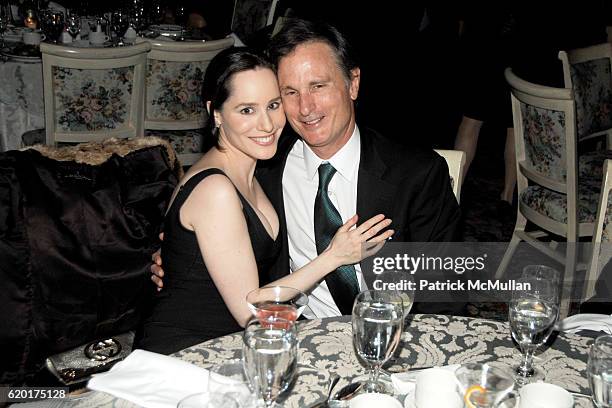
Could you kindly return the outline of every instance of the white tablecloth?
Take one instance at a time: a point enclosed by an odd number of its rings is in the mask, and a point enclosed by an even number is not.
[[[8,61],[0,61],[0,151],[21,148],[21,137],[23,133],[29,130],[44,128],[44,105],[43,94],[42,65],[40,61],[35,63],[25,62]]]

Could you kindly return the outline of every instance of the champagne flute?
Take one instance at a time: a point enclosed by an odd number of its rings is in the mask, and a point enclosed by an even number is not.
[[[612,408],[612,335],[605,335],[597,338],[589,351],[589,355],[587,367],[587,374],[594,404],[599,408]]]
[[[376,392],[388,394],[394,394],[392,385],[379,379],[379,373],[382,366],[393,354],[399,344],[403,327],[404,315],[402,301],[398,294],[388,291],[367,290],[362,292],[356,297],[353,308],[352,315],[353,344],[357,355],[365,362],[369,371],[368,378],[359,389],[363,392]]]
[[[552,332],[555,323],[558,317],[559,305],[558,285],[543,277],[525,277],[517,280],[517,287],[513,292],[509,307],[509,320],[512,337],[518,344],[524,356],[522,362],[516,369],[516,382],[520,387],[531,381],[543,379],[544,375],[542,371],[533,367],[533,356],[538,347],[545,343]]]
[[[292,322],[278,317],[271,316],[266,319],[254,319],[246,325],[243,335],[243,357],[245,369],[251,385],[260,402],[259,406],[272,407],[278,406],[275,402],[279,395],[289,387],[295,378],[297,370],[297,355],[298,343],[296,329]]]

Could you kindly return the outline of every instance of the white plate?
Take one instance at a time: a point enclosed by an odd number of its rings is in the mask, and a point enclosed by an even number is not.
[[[178,33],[180,34],[183,29],[182,27],[178,25],[164,24],[161,24],[157,25],[153,25],[149,26],[148,30],[155,31],[161,33]]]
[[[498,408],[517,408],[518,406],[518,400],[512,397],[511,397],[507,399],[498,406]],[[406,397],[404,401],[404,408],[417,408],[414,398],[415,398],[414,393],[409,393]]]

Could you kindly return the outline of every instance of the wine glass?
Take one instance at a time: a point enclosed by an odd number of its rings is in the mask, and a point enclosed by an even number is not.
[[[533,356],[538,347],[545,343],[552,332],[555,323],[558,317],[559,305],[558,285],[548,279],[541,277],[529,277],[521,278],[516,281],[516,288],[513,292],[509,307],[509,320],[512,337],[518,344],[524,356],[522,363],[516,369],[516,383],[521,386],[531,381],[535,381],[544,378],[543,372],[533,367]]]
[[[208,385],[209,392],[215,392],[229,395],[233,398],[237,400],[241,408],[248,408],[253,407],[257,404],[255,398],[251,392],[250,387],[249,380],[246,374],[244,363],[241,359],[230,359],[210,369],[210,373]]]
[[[294,288],[282,286],[274,286],[255,289],[248,293],[246,297],[246,301],[253,315],[259,319],[265,319],[270,316],[278,317],[293,322],[301,315],[308,303],[308,296],[300,290]]]
[[[46,39],[54,43],[58,43],[65,26],[64,13],[56,11],[51,9],[47,9],[42,11],[40,20],[41,24],[41,28],[46,36]]]
[[[362,392],[376,392],[388,394],[393,394],[392,384],[379,379],[380,368],[394,353],[400,341],[403,326],[404,316],[402,300],[397,293],[386,291],[369,290],[359,293],[354,302],[352,317],[353,343],[356,353],[365,363],[369,371],[368,378],[359,389]]]
[[[266,319],[253,319],[247,325],[243,334],[243,359],[246,373],[250,383],[262,406],[268,407],[277,407],[276,400],[280,394],[288,388],[295,378],[297,370],[297,355],[298,343],[295,325],[290,321],[277,317],[271,316]]]
[[[506,369],[499,367],[493,367],[488,364],[474,363],[466,363],[461,366],[455,371],[455,375],[459,381],[463,392],[466,405],[475,408],[496,408],[509,393],[511,392],[515,385],[512,373]]]
[[[612,335],[605,335],[597,338],[591,347],[589,354],[587,368],[587,373],[593,401],[598,408],[612,408]]]
[[[129,22],[128,17],[126,13],[122,11],[116,11],[111,14],[111,20],[110,22],[112,31],[115,33],[115,42],[118,47],[124,45],[123,41],[123,37],[129,26]]]
[[[73,12],[69,12],[66,23],[67,32],[69,33],[72,38],[72,41],[75,42],[77,37],[81,30],[81,19],[78,15]]]
[[[238,402],[230,396],[228,395],[218,393],[202,392],[204,393],[199,393],[188,396],[183,399],[177,404],[177,408],[241,408]]]

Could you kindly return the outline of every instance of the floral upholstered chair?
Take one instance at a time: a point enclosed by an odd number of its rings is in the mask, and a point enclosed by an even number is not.
[[[127,47],[100,49],[69,47],[43,43],[41,49],[43,60],[43,74],[45,109],[45,125],[46,143],[50,145],[58,143],[73,143],[102,140],[111,137],[142,137],[144,133],[144,91],[146,54],[150,48],[149,43],[141,43]]]
[[[612,151],[608,150],[612,144],[612,43],[605,43],[598,45],[567,51],[561,51],[558,56],[563,65],[565,87],[573,90],[576,103],[577,133],[578,143],[591,139],[601,137],[605,138],[605,149],[582,152],[586,149],[579,149],[579,170],[581,176],[596,176],[601,180],[604,160],[608,158],[612,159]]]
[[[603,170],[603,179],[601,188],[601,192],[593,237],[593,247],[591,260],[587,276],[584,297],[588,299],[592,297],[595,293],[596,284],[604,266],[612,259],[612,194],[609,193],[612,189],[612,160],[605,160]]]
[[[156,40],[150,41],[151,50],[147,57],[145,120],[145,135],[150,136],[157,136],[168,140],[179,155],[179,159],[183,165],[191,165],[202,155],[203,137],[202,129],[207,119],[206,111],[202,97],[202,87],[204,74],[211,59],[222,50],[233,45],[233,37],[219,40],[200,42],[180,42]]]
[[[586,265],[577,265],[576,243],[580,237],[593,235],[600,189],[600,181],[592,178],[579,178],[577,169],[575,104],[572,90],[564,88],[554,88],[533,84],[518,78],[510,69],[506,69],[506,78],[511,88],[516,146],[519,202],[516,226],[511,241],[497,272],[498,278],[503,274],[520,241],[530,242],[547,255],[565,264],[565,284],[572,284],[575,268],[586,269]],[[556,244],[547,242],[552,238],[552,242],[560,237],[567,242],[565,253],[555,252]],[[526,231],[527,220],[538,228]]]

